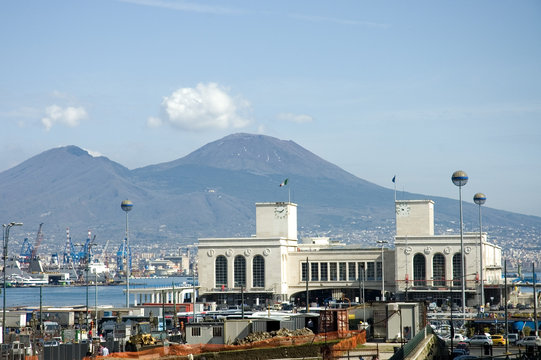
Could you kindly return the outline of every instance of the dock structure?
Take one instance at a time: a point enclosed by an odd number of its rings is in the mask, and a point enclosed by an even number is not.
[[[192,302],[192,295],[194,291],[197,293],[199,286],[161,286],[157,287],[131,288],[130,293],[134,298],[134,306],[147,303],[168,303],[172,304],[174,303],[179,304],[181,303]]]

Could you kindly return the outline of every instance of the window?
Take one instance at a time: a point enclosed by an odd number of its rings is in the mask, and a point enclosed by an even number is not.
[[[213,329],[213,337],[222,337],[223,335],[223,328],[220,326],[214,326]]]
[[[318,281],[319,279],[319,264],[314,262],[310,264],[311,268],[311,281]]]
[[[197,337],[201,336],[201,327],[193,327],[192,326],[191,331],[192,336],[197,336]]]
[[[445,275],[445,258],[443,254],[439,253],[438,253],[434,255],[433,260],[433,272],[434,286],[446,286]]]
[[[225,256],[221,255],[216,258],[215,269],[216,287],[225,286],[227,286],[227,259]]]
[[[326,263],[320,263],[320,280],[323,281],[328,281],[328,264]]]
[[[369,262],[368,264],[367,262],[366,279],[369,280],[375,280],[375,266],[374,262]]]
[[[306,262],[302,262],[301,265],[301,281],[307,282],[307,264]]]
[[[377,280],[381,280],[382,278],[382,262],[376,262],[376,278]]]
[[[341,281],[345,281],[346,279],[346,263],[344,262],[340,262],[339,265],[339,280]]]
[[[414,256],[413,261],[413,274],[414,286],[424,286],[426,283],[426,260],[424,255],[419,253]]]
[[[235,257],[234,262],[234,281],[235,287],[245,287],[246,285],[246,260],[244,256],[240,255],[239,255]]]
[[[349,262],[348,265],[348,280],[351,281],[355,281],[356,279],[356,272],[355,274],[356,263],[352,262]]]
[[[330,263],[330,281],[336,281],[337,279],[337,263],[333,262],[334,263]]]
[[[262,255],[256,255],[253,259],[253,287],[265,287],[265,261]]]
[[[452,262],[453,268],[453,286],[461,286],[462,266],[460,253],[455,253],[453,256]]]

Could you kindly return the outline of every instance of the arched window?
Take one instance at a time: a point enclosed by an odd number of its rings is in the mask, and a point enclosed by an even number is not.
[[[227,286],[227,259],[224,255],[220,255],[216,257],[215,267],[215,271],[216,287]]]
[[[417,286],[422,286],[426,285],[426,260],[424,255],[419,253],[414,256],[413,261],[413,275],[414,285]]]
[[[253,283],[253,287],[265,287],[265,262],[264,257],[260,255],[256,255],[253,259],[252,270]]]
[[[234,286],[237,287],[245,287],[246,285],[246,260],[244,256],[240,255],[239,255],[235,257],[234,262]]]
[[[433,262],[432,266],[433,270],[433,274],[434,286],[446,286],[445,275],[445,259],[444,255],[440,253],[436,253],[433,258]]]
[[[452,259],[453,265],[453,285],[456,286],[461,286],[462,268],[461,258],[460,253],[455,253],[453,256],[453,261]]]

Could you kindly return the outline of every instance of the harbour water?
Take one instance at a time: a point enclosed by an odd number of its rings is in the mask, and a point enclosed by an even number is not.
[[[43,306],[63,306],[86,305],[86,286],[43,286],[41,291],[42,297],[41,302]],[[6,308],[11,307],[39,307],[40,303],[40,287],[17,287],[17,288],[6,288]],[[118,307],[125,306],[125,285],[111,285],[107,286],[97,286],[97,300],[98,306],[110,305]],[[130,289],[145,287],[170,287],[173,283],[175,287],[185,286],[192,281],[192,277],[169,277],[167,278],[154,278],[130,279]],[[88,285],[88,302],[89,306],[95,306],[96,294],[94,285]],[[131,296],[130,303],[133,304],[133,296]]]

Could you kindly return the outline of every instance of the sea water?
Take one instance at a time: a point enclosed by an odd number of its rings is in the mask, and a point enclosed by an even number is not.
[[[87,301],[87,286],[41,286],[41,306],[65,306],[86,305]],[[97,299],[97,306],[110,305],[117,307],[125,306],[126,298],[125,292],[126,285],[116,285],[100,286],[88,285],[88,305],[94,307]],[[16,287],[16,288],[6,288],[6,308],[11,307],[40,307],[40,287]],[[166,278],[152,278],[130,279],[130,289],[162,287],[170,287],[173,285],[176,287],[186,286],[186,282],[191,284],[192,277],[170,277]],[[134,295],[130,295],[130,304],[134,304]]]

